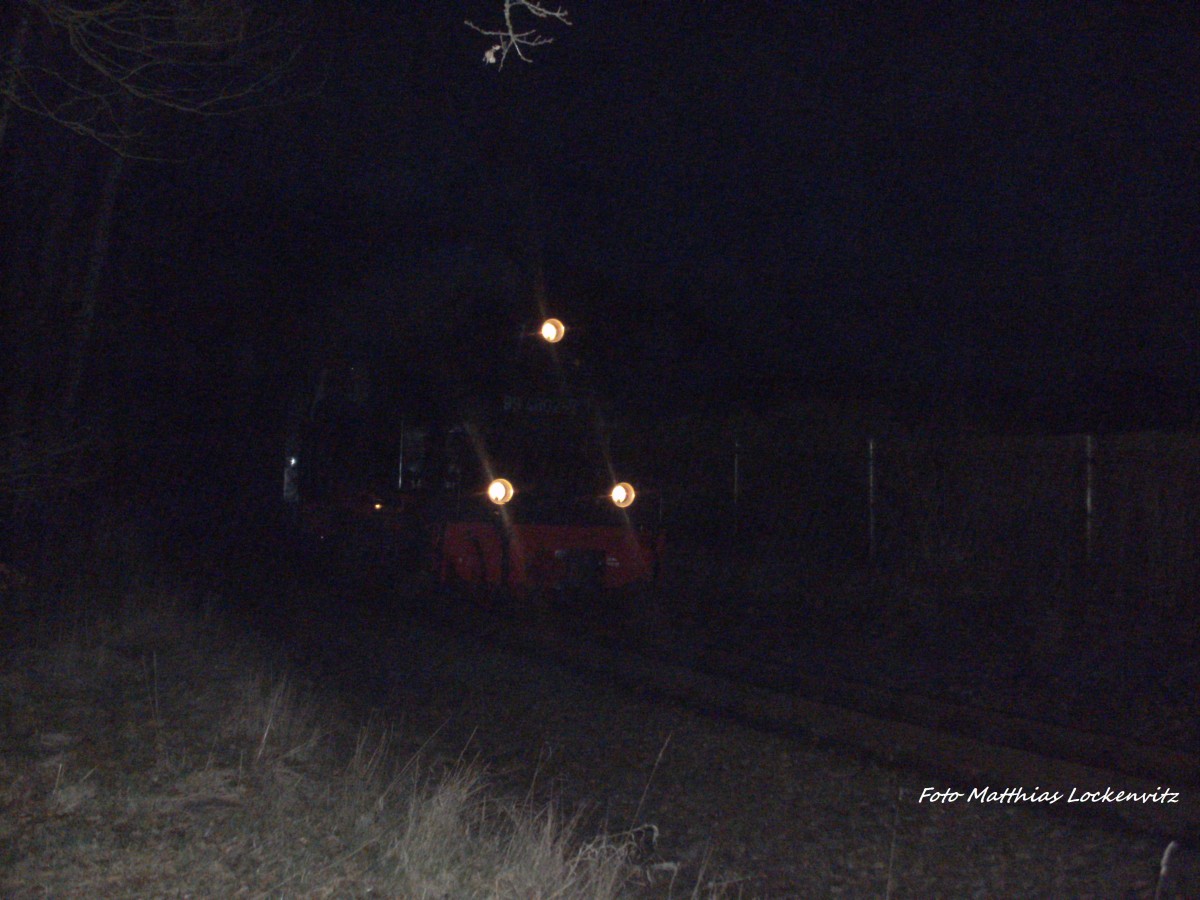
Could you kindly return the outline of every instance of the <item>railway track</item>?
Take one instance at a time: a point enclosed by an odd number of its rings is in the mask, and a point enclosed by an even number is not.
[[[886,762],[929,772],[935,783],[973,787],[992,785],[1039,787],[1048,790],[1102,791],[1107,788],[1151,793],[1161,788],[1180,794],[1172,804],[1112,805],[1111,810],[1140,828],[1177,834],[1200,827],[1200,754],[1018,716],[1008,712],[812,671],[789,661],[733,644],[699,647],[695,634],[682,629],[679,640],[664,639],[651,646],[644,639],[650,629],[583,621],[572,615],[522,615],[484,611],[465,597],[448,596],[427,584],[401,602],[429,624],[541,659],[547,659],[583,674],[761,728],[856,750]],[[385,602],[386,589],[378,591],[375,602]]]
[[[667,659],[612,636],[605,637],[514,617],[490,618],[482,626],[477,614],[461,608],[455,615],[439,616],[439,624],[504,643],[507,647],[622,686],[770,730],[804,736],[816,742],[844,746],[886,762],[929,772],[933,784],[945,787],[1037,787],[1079,797],[1108,790],[1162,795],[1158,801],[1135,803],[1092,800],[1086,812],[1110,813],[1136,828],[1173,833],[1200,826],[1200,755],[1035,720],[1005,712],[788,668],[777,660],[748,660],[745,653],[707,649],[703,662]]]
[[[883,687],[869,682],[818,674],[771,659],[749,659],[745,653],[709,648],[704,665],[690,667],[710,677],[737,679],[766,692],[792,694],[814,701],[859,712],[882,720],[901,722],[946,733],[973,737],[991,743],[1150,780],[1161,779],[1200,788],[1200,757],[1175,749],[1016,715],[1003,710]]]

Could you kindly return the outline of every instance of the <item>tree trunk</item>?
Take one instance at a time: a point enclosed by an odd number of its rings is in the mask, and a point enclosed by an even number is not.
[[[17,27],[14,33],[9,54],[9,62],[8,71],[4,74],[3,95],[0,99],[0,150],[3,150],[7,126],[13,105],[13,97],[16,89],[17,73],[23,59],[23,54],[29,31],[29,13],[25,11],[20,14]]]
[[[67,384],[62,399],[63,423],[73,422],[80,387],[87,362],[87,350],[93,334],[100,281],[108,255],[117,196],[125,165],[125,156],[113,153],[110,158],[110,164],[103,183],[84,279],[75,308],[71,311],[73,320]]]

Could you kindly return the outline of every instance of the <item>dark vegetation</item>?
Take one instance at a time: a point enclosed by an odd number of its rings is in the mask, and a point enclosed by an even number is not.
[[[403,609],[369,608],[382,596],[356,578],[343,583],[266,531],[229,542],[222,565],[167,558],[150,549],[154,538],[111,516],[90,517],[75,508],[68,522],[46,523],[37,548],[20,540],[24,570],[5,570],[0,657],[0,892],[7,897],[282,896],[634,897],[645,882],[645,838],[632,832],[580,833],[578,817],[553,802],[535,803],[493,790],[482,764],[433,742],[437,732],[411,732],[378,712],[381,693],[367,676],[385,669],[384,643],[404,621]]]
[[[775,896],[829,889],[916,896],[974,885],[999,893],[1063,895],[1116,878],[1147,896],[1156,840],[1065,821],[1041,821],[1039,810],[981,811],[935,813],[903,801],[929,775],[894,771],[853,753],[745,731],[583,680],[529,658],[509,658],[486,639],[458,642],[422,623],[428,604],[446,600],[413,579],[343,567],[288,539],[277,522],[246,527],[207,549],[167,539],[173,558],[152,550],[163,529],[147,534],[111,516],[90,519],[77,509],[22,552],[24,578],[6,591],[0,660],[4,829],[0,834],[5,896],[159,896],[183,890],[197,896],[338,896],[370,892],[399,897]],[[732,556],[706,569],[682,548],[651,608],[635,613],[663,652],[704,651],[702,636],[723,625],[726,639],[781,624],[782,607],[744,601],[780,575],[750,577]],[[653,816],[673,842],[666,856],[650,853],[635,814]],[[700,607],[665,591],[684,584],[712,586]],[[592,784],[612,810],[597,818],[575,783]],[[611,638],[630,639],[619,622],[584,611]],[[502,758],[500,789],[466,760],[491,768]],[[568,785],[570,802],[550,803],[543,787]],[[539,789],[511,768],[524,755]],[[575,622],[566,631],[588,641],[600,635]],[[823,636],[845,626],[813,617]],[[1071,850],[1061,857],[1042,853],[1046,841]],[[559,748],[553,759],[537,758],[543,741]],[[988,847],[954,837],[990,834]],[[548,732],[549,723],[570,720],[570,731]]]

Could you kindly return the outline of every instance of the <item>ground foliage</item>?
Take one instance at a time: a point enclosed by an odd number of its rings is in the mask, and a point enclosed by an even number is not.
[[[491,640],[459,636],[397,615],[380,617],[378,605],[343,593],[337,583],[289,582],[277,573],[257,586],[279,610],[279,650],[221,612],[229,598],[187,585],[160,586],[152,577],[23,585],[5,596],[5,627],[0,630],[0,895],[7,897],[335,897],[492,898],[943,896],[1150,897],[1161,838],[1029,805],[933,805],[915,802],[923,785],[951,786],[935,772],[905,768],[803,735],[771,734],[512,651]]]
[[[576,832],[574,820],[551,803],[536,807],[496,796],[479,764],[420,750],[425,742],[377,719],[356,727],[355,712],[334,695],[299,680],[284,666],[181,596],[141,588],[112,604],[84,596],[60,597],[54,615],[29,617],[11,594],[0,671],[0,893],[6,897],[553,897],[612,898],[636,889],[638,843],[632,835],[601,835],[587,840]]]

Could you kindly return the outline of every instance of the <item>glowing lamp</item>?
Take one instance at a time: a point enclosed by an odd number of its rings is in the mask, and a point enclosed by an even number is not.
[[[613,487],[610,493],[610,498],[616,507],[624,509],[631,506],[636,498],[636,493],[632,485],[627,482],[620,482]]]
[[[488,499],[494,504],[498,506],[504,505],[511,501],[515,493],[514,488],[510,481],[504,478],[496,478],[488,485],[487,492]]]
[[[562,340],[565,334],[565,326],[558,318],[547,318],[540,327],[539,335],[548,343],[557,343]]]

